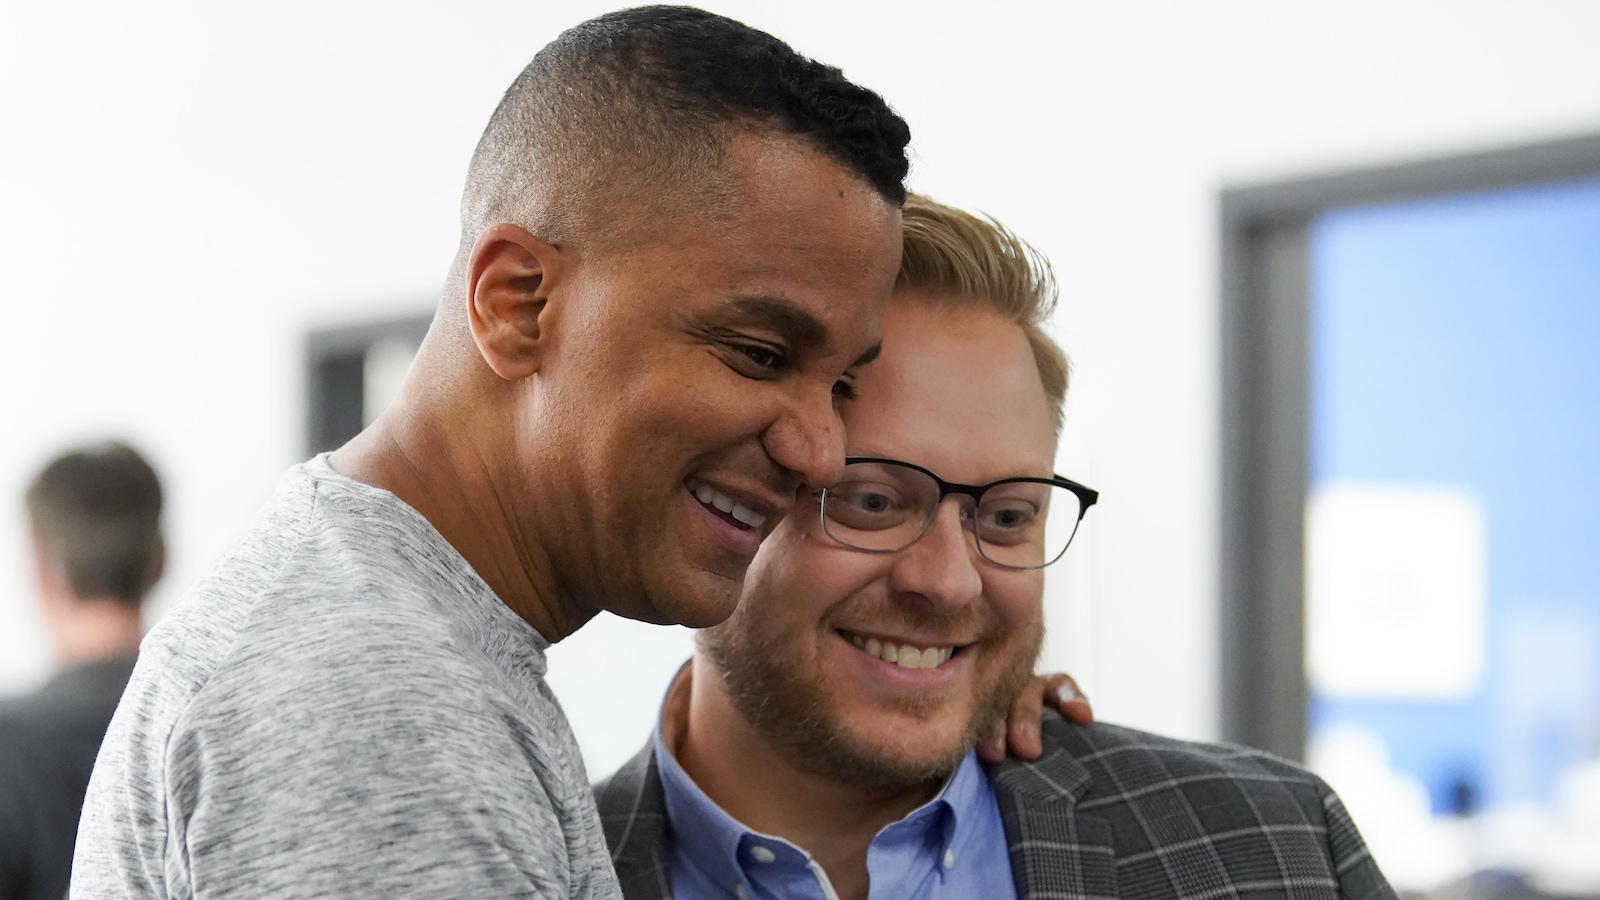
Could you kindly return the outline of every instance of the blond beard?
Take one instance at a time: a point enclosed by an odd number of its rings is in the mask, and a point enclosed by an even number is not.
[[[712,662],[736,711],[793,765],[804,771],[875,794],[891,794],[947,778],[958,766],[987,724],[1003,717],[1032,673],[1042,646],[1043,628],[1036,622],[1013,663],[1001,671],[983,691],[959,738],[933,753],[914,758],[887,754],[880,749],[858,745],[836,711],[830,707],[819,677],[804,677],[792,653],[794,642],[744,627],[737,612],[731,620],[698,633],[697,646]],[[901,709],[914,715],[924,715],[940,702],[932,698],[908,700]]]

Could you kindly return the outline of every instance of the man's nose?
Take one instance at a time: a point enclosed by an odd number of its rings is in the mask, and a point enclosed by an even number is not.
[[[981,595],[983,587],[975,543],[964,526],[962,518],[963,508],[959,498],[950,497],[941,503],[927,531],[912,545],[899,552],[891,573],[891,584],[897,593],[919,594],[936,609],[953,611],[971,603]]]
[[[770,425],[763,436],[762,442],[768,456],[781,467],[796,474],[808,489],[819,490],[834,485],[842,477],[845,451],[845,433],[831,391],[823,392],[812,390],[805,396],[799,397],[785,413]]]

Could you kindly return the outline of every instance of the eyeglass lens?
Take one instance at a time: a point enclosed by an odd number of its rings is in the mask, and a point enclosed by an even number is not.
[[[906,466],[875,462],[847,464],[842,481],[823,493],[822,518],[825,531],[835,541],[857,549],[886,552],[902,549],[914,542],[927,530],[938,510],[941,495],[938,483],[926,473]],[[989,487],[975,507],[971,497],[959,496],[964,526],[975,534],[980,554],[995,564],[1016,568],[1037,568],[1057,560],[1071,541],[1079,520],[1080,502],[1076,494],[1061,486],[1035,482],[1006,482]]]

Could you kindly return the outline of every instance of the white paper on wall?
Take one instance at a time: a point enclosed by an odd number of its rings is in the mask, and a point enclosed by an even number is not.
[[[1465,698],[1479,685],[1484,667],[1487,530],[1482,506],[1470,492],[1459,488],[1401,484],[1336,483],[1314,490],[1307,505],[1306,600],[1307,673],[1313,690],[1330,697],[1449,700]]]

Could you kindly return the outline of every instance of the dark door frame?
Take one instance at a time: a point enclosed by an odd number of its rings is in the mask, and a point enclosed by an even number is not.
[[[1263,185],[1228,188],[1221,193],[1221,552],[1220,567],[1222,734],[1226,740],[1258,747],[1294,759],[1304,759],[1308,693],[1304,667],[1304,507],[1308,485],[1308,232],[1316,217],[1335,209],[1600,177],[1600,134],[1596,134],[1512,148]]]
[[[305,451],[308,456],[337,448],[360,432],[363,424],[364,366],[367,351],[375,343],[388,337],[398,337],[420,344],[434,316],[429,312],[382,319],[363,323],[314,330],[308,333],[305,346],[306,390]]]

